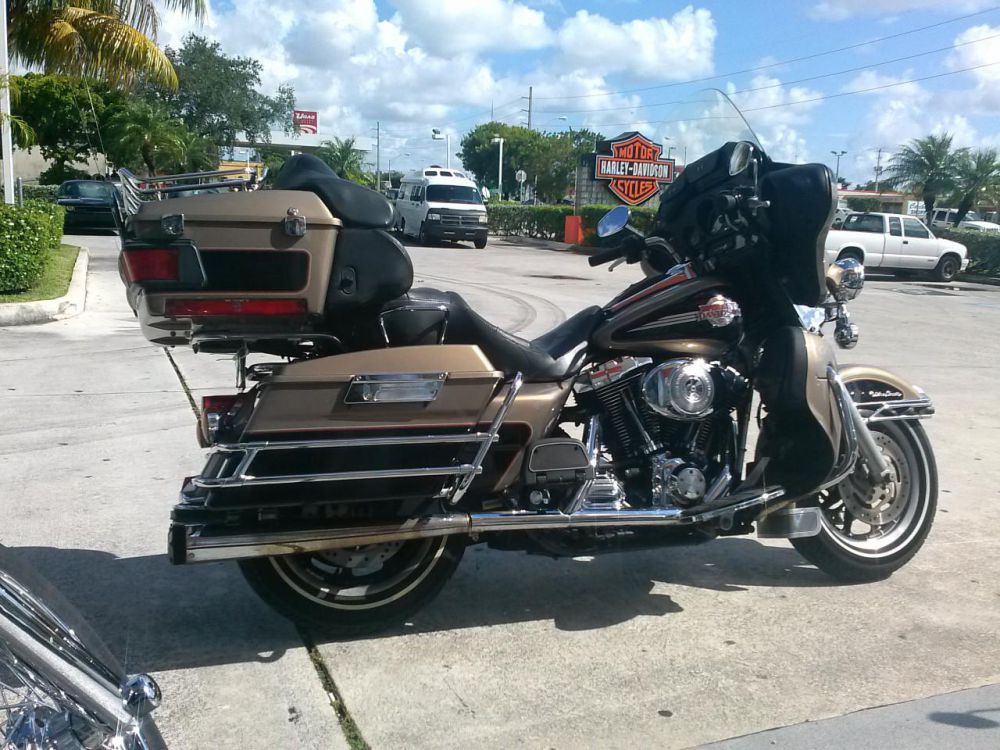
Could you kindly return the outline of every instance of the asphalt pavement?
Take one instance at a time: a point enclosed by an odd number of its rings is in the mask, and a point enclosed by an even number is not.
[[[874,278],[851,307],[862,341],[841,359],[887,366],[927,389],[939,413],[925,425],[937,452],[941,489],[938,521],[922,553],[888,581],[864,586],[839,586],[808,564],[784,541],[736,538],[694,548],[558,561],[473,547],[439,598],[397,633],[306,648],[301,634],[257,600],[231,563],[173,568],[164,559],[168,515],[183,476],[197,472],[204,457],[194,439],[194,414],[179,378],[195,393],[233,390],[232,362],[177,349],[168,356],[142,339],[114,269],[115,237],[68,238],[93,250],[87,308],[79,317],[42,326],[0,329],[0,542],[16,547],[75,602],[132,668],[153,671],[167,696],[157,718],[173,748],[344,747],[344,714],[372,748],[551,748],[686,747],[723,740],[721,747],[876,747],[932,747],[917,741],[940,737],[957,747],[997,746],[996,688],[946,694],[1000,682],[1000,561],[1000,460],[1000,401],[995,396],[1000,348],[1000,288]],[[493,240],[483,252],[464,245],[411,249],[419,285],[458,290],[485,316],[513,332],[536,336],[586,305],[603,303],[639,276],[635,268],[590,269],[584,257]]]

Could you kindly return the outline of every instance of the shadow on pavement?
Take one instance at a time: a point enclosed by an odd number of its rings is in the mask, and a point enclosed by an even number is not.
[[[735,539],[708,545],[560,560],[472,547],[457,572],[436,600],[404,627],[374,637],[382,637],[537,621],[552,621],[557,629],[568,631],[600,629],[644,616],[680,615],[684,608],[670,595],[654,590],[658,583],[728,592],[744,591],[748,587],[814,587],[834,585],[833,581],[809,565],[791,548],[764,546],[753,540]],[[124,558],[94,550],[24,547],[11,550],[25,563],[50,580],[92,625],[130,670],[159,671],[278,659],[289,649],[303,646],[294,626],[272,613],[244,582],[234,562],[183,567],[171,566],[164,555]],[[325,640],[320,632],[312,634],[319,643]]]
[[[991,708],[965,712],[933,712],[927,715],[931,721],[957,727],[969,729],[992,729],[1000,727],[1000,722],[980,715],[988,713],[1000,713],[1000,707]]]

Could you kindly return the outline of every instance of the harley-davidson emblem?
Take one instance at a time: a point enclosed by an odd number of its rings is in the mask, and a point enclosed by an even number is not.
[[[741,316],[741,308],[736,302],[721,295],[717,295],[709,299],[706,303],[699,306],[698,313],[698,320],[707,322],[714,327],[724,327],[733,323],[736,318]]]
[[[625,203],[636,206],[652,197],[657,191],[659,184],[673,182],[675,174],[675,161],[671,159],[661,159],[662,147],[639,133],[628,133],[611,142],[611,155],[599,154],[596,158],[595,179],[609,180],[608,188]]]

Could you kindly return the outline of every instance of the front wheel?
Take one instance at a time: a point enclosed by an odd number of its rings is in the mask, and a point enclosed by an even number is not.
[[[935,460],[927,435],[918,421],[908,420],[875,423],[869,426],[876,443],[886,458],[891,470],[891,477],[885,485],[876,485],[859,463],[854,472],[837,485],[822,492],[806,504],[820,507],[822,512],[821,529],[819,535],[791,540],[794,547],[808,560],[833,577],[844,581],[863,582],[885,579],[909,561],[922,546],[932,525],[936,509],[938,486]]]
[[[950,282],[957,276],[961,268],[961,261],[956,256],[948,255],[940,260],[933,273],[935,280],[943,282]]]
[[[487,245],[487,237],[480,238],[476,238],[474,241],[474,245],[476,249],[484,249]]]
[[[467,541],[462,534],[402,542],[391,542],[316,553],[244,560],[239,563],[242,573],[255,592],[281,614],[295,622],[310,625],[326,633],[346,636],[373,633],[402,623],[436,595],[455,571],[462,557]]]

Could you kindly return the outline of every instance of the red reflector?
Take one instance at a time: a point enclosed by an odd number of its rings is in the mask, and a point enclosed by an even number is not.
[[[308,312],[306,301],[302,299],[171,299],[166,301],[165,312],[166,316],[263,316],[304,315]]]
[[[233,395],[224,395],[204,396],[202,399],[202,412],[206,414],[210,413],[219,414],[226,414],[233,408],[240,398],[239,394]]]
[[[132,282],[156,281],[175,281],[179,279],[179,269],[178,265],[179,253],[174,249],[125,249],[124,254],[128,276]]]

